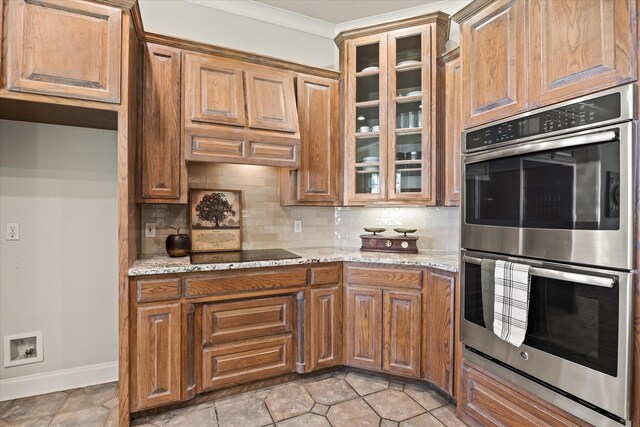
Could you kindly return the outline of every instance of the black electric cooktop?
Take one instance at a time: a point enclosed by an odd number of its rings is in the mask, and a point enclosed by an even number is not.
[[[190,255],[191,264],[233,263],[272,260],[289,259],[302,258],[300,256],[282,249],[258,249],[256,250],[248,250],[229,252],[201,253],[194,253]]]

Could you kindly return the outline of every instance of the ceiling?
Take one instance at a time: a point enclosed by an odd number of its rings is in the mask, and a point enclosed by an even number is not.
[[[472,0],[181,0],[188,2],[286,27],[332,39],[337,33],[347,30],[381,23],[441,10],[451,14],[467,4]]]
[[[384,14],[415,7],[423,6],[427,4],[439,2],[441,0],[251,0],[256,3],[260,3],[335,24],[338,24]]]

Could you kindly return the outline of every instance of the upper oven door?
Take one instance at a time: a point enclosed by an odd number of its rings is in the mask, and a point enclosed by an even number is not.
[[[461,340],[465,344],[536,378],[626,419],[628,412],[629,371],[631,348],[633,275],[631,273],[565,265],[483,253],[463,251],[461,278]],[[530,265],[530,284],[527,328],[524,342],[519,348],[507,343],[493,333],[493,325],[485,325],[485,304],[483,292],[481,263],[483,259],[501,259]],[[592,388],[583,386],[592,383]]]
[[[633,133],[632,121],[566,136],[547,139],[464,156],[462,242],[462,248],[591,265],[599,265],[630,270],[632,266],[632,230]]]

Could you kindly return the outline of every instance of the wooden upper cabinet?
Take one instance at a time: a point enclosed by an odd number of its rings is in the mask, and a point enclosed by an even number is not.
[[[134,359],[136,374],[133,378],[134,384],[134,398],[136,410],[162,405],[180,400],[181,386],[180,366],[181,342],[180,335],[181,327],[179,302],[165,305],[141,307],[137,309],[136,348]]]
[[[7,86],[9,90],[115,103],[120,103],[121,44],[122,40],[121,11],[116,8],[79,0],[40,0],[36,1],[12,0],[5,3],[7,7]]]
[[[530,38],[531,45],[529,50],[530,78],[530,101],[532,108],[550,104],[628,82],[636,79],[637,43],[635,23],[637,17],[636,2],[631,0],[527,0]]]
[[[444,151],[444,179],[443,204],[446,206],[459,206],[460,202],[461,176],[461,137],[462,127],[461,120],[462,118],[460,109],[462,101],[461,92],[462,88],[461,81],[461,67],[459,55],[445,64],[446,74],[446,99],[445,103],[446,113],[445,141],[443,149]]]
[[[344,203],[348,205],[391,204],[416,204],[434,206],[439,202],[440,175],[437,152],[441,144],[444,122],[444,69],[438,59],[443,52],[448,32],[448,15],[437,12],[375,27],[341,33],[336,39],[341,51],[342,85],[343,95],[341,124],[344,149]]]
[[[187,90],[185,102],[189,103],[187,110],[190,121],[212,123],[239,126],[246,126],[245,113],[243,78],[242,70],[233,62],[209,56],[189,53],[185,55],[185,85]]]
[[[245,73],[246,77],[246,89],[248,124],[249,128],[298,133],[298,119],[296,111],[294,84],[294,79],[291,73],[254,67],[250,67]]]
[[[383,299],[384,325],[384,335],[383,339],[384,345],[383,369],[388,372],[405,376],[419,377],[420,373],[421,320],[421,295],[419,291],[384,290]]]
[[[144,51],[142,97],[142,136],[141,149],[142,197],[145,202],[160,202],[164,203],[179,202],[186,203],[187,185],[186,168],[182,154],[180,136],[180,77],[181,59],[179,50],[158,45],[147,44]]]
[[[295,168],[299,166],[299,137],[293,82],[295,73],[258,65],[203,54],[185,53],[184,58],[183,84],[184,104],[184,132],[183,136],[185,159],[189,161],[201,161],[251,164]]]
[[[381,370],[382,364],[382,289],[348,287],[346,294],[346,335],[345,340],[347,349],[345,362],[349,365],[368,369]]]
[[[338,203],[339,159],[338,104],[339,100],[338,82],[336,80],[300,74],[297,79],[298,107],[298,116],[300,124],[301,148],[301,166],[297,173],[297,201],[303,202]]]
[[[509,116],[526,109],[526,72],[530,67],[525,68],[526,52],[525,0],[499,0],[461,24],[461,43],[463,104],[462,109],[465,127],[470,127]]]

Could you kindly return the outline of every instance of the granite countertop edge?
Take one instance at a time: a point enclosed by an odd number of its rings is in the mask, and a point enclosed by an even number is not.
[[[424,267],[428,267],[451,272],[458,272],[459,254],[454,252],[441,252],[409,254],[361,252],[357,249],[331,248],[295,248],[287,250],[301,256],[301,258],[259,261],[232,263],[200,264],[190,264],[190,257],[173,258],[163,255],[156,255],[144,256],[135,261],[128,271],[128,276],[138,276],[213,271],[284,266],[337,262],[355,262]]]

